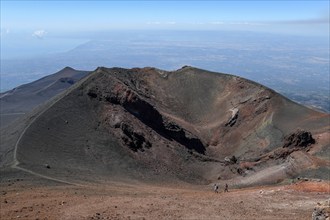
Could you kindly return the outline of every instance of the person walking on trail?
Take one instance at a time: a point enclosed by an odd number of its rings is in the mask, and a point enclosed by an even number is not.
[[[216,184],[214,184],[214,192],[217,193],[218,193],[218,185]]]
[[[228,184],[226,182],[224,192],[229,192],[228,189]]]

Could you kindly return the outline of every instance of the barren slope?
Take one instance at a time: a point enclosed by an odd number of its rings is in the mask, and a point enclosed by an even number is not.
[[[86,71],[81,71],[75,70],[69,67],[67,67],[54,74],[44,77],[38,80],[31,83],[25,84],[6,92],[0,94],[0,111],[1,121],[0,126],[4,127],[10,123],[18,117],[32,110],[33,108],[42,103],[49,100],[49,99],[70,87],[73,84],[85,76],[90,72]]]
[[[2,153],[3,164],[22,169],[41,175],[69,182],[119,180],[130,180],[167,182],[180,181],[198,183],[208,183],[216,181],[232,181],[232,184],[247,185],[274,183],[301,175],[310,177],[327,178],[329,162],[329,115],[317,112],[292,102],[269,89],[250,81],[235,76],[210,72],[190,67],[185,67],[172,73],[152,68],[134,69],[108,68],[100,68],[38,111],[26,122],[26,126],[16,142],[5,150],[13,153]]]
[[[2,194],[0,216],[1,220],[14,219],[86,219],[90,220],[103,219],[144,219],[148,220],[159,219],[184,219],[259,219],[276,220],[280,219],[295,220],[310,220],[315,206],[323,202],[329,205],[329,182],[302,182],[288,186],[277,186],[236,190],[231,188],[228,193],[214,193],[207,187],[177,186],[117,183],[113,182],[103,185],[79,187],[75,186],[57,185],[36,186],[31,184],[24,177],[23,181],[12,180],[5,183],[0,183]]]

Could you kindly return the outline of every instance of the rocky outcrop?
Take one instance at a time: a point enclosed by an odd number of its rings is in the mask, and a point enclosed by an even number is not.
[[[239,111],[237,108],[233,108],[235,109],[231,109],[232,113],[232,116],[231,117],[225,125],[226,127],[230,126],[231,127],[237,122]]]
[[[329,220],[330,218],[330,200],[323,202],[318,204],[314,209],[313,213],[312,214],[312,220]]]
[[[193,150],[201,154],[204,154],[206,149],[203,143],[197,137],[187,130],[178,125],[174,122],[168,118],[164,116],[151,104],[142,98],[133,90],[129,88],[124,84],[118,82],[106,88],[99,89],[97,88],[90,88],[87,93],[90,98],[94,99],[98,98],[99,101],[104,101],[110,104],[115,105],[119,105],[146,125],[162,136],[169,140],[173,140],[184,146],[189,149]],[[142,147],[139,135],[129,132],[126,126],[123,131],[130,135],[126,135],[130,138],[123,140],[129,144],[130,148],[134,150],[140,149],[144,147]],[[138,141],[135,141],[137,137]]]
[[[145,138],[141,132],[135,132],[132,126],[128,125],[129,124],[122,123],[120,127],[124,135],[123,134],[122,139],[127,146],[132,150],[136,152],[137,150],[143,151],[146,149],[150,148],[152,146],[150,142],[147,140]]]
[[[72,85],[76,82],[75,81],[73,78],[69,77],[65,77],[58,79],[61,80],[59,81],[63,83],[67,83],[71,85]]]
[[[283,148],[301,147],[304,148],[309,146],[315,143],[315,140],[310,132],[301,130],[297,130],[296,132],[292,133],[284,138],[284,143]]]

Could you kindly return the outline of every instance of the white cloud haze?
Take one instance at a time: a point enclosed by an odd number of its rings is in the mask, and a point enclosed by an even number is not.
[[[33,32],[32,36],[36,37],[36,38],[40,39],[44,38],[44,36],[48,33],[44,30],[37,30]]]

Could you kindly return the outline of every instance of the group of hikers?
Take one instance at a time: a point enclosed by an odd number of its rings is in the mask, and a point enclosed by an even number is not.
[[[218,193],[219,187],[219,185],[215,183],[214,186],[214,192],[217,193]],[[229,192],[228,189],[228,184],[226,183],[224,188],[224,192]]]

